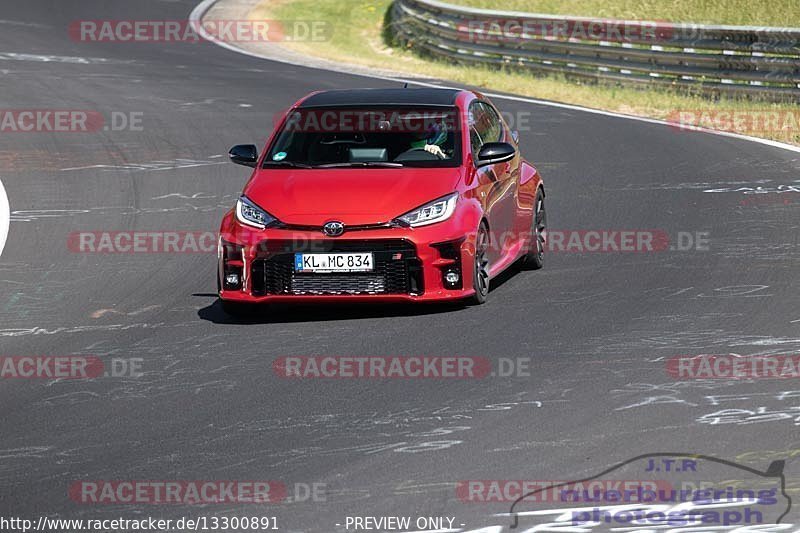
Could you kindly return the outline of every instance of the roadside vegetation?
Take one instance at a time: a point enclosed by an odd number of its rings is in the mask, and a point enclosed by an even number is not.
[[[637,20],[654,20],[678,22],[690,22],[702,24],[718,24],[793,27],[800,27],[800,4],[795,0],[506,0],[500,9],[495,0],[448,0],[449,3],[489,9],[497,9],[578,16],[618,18]]]
[[[719,112],[737,112],[761,114],[767,112],[777,112],[782,119],[765,129],[760,123],[753,129],[751,120],[740,120],[738,124],[725,125],[718,128],[800,145],[800,117],[797,106],[790,103],[779,104],[722,98],[718,100],[654,89],[640,89],[613,85],[580,83],[557,76],[539,77],[528,72],[459,65],[423,57],[409,49],[390,46],[385,39],[385,17],[392,0],[265,0],[248,15],[252,19],[303,20],[329,21],[334,29],[331,39],[323,43],[295,42],[281,44],[302,53],[339,62],[392,70],[421,77],[446,80],[501,92],[508,92],[543,99],[651,118],[669,119],[681,110],[708,111],[708,116],[716,117]],[[676,0],[672,3],[656,0],[513,0],[502,6],[509,9],[558,12],[566,5],[571,6],[569,14],[588,15],[593,6],[603,10],[591,15],[665,19],[665,13],[670,7],[675,21],[685,16],[695,22],[756,23],[750,17],[759,12],[762,4],[766,14],[784,9],[784,26],[793,23],[800,26],[800,10],[788,0],[746,2],[742,0],[720,0],[704,2],[699,0]],[[729,6],[742,16],[724,19],[706,18],[728,11],[720,6]],[[482,6],[491,5],[488,0],[455,0],[461,3]],[[707,127],[719,126],[720,122],[705,120],[700,124]],[[692,6],[698,7],[698,17],[688,17]],[[776,22],[765,15],[762,25]],[[786,121],[786,116],[798,119]]]

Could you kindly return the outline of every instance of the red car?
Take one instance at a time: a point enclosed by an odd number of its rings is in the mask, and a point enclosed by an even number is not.
[[[493,104],[482,94],[466,90],[397,88],[315,92],[294,104],[282,117],[261,156],[254,145],[237,145],[229,151],[233,162],[255,168],[237,204],[222,220],[219,242],[218,294],[227,312],[236,313],[254,303],[309,301],[438,301],[470,298],[475,304],[486,301],[491,279],[520,259],[532,269],[542,268],[545,245],[546,223],[544,185],[536,169],[519,154],[518,133],[511,131]]]

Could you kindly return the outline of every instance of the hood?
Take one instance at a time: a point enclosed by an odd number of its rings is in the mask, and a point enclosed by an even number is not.
[[[387,222],[419,206],[455,191],[461,176],[461,168],[405,168],[282,169],[260,169],[246,187],[243,194],[285,224],[320,226],[329,221],[336,220],[348,225],[361,225]]]

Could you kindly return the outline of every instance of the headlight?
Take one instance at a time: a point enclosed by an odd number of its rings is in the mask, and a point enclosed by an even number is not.
[[[440,222],[449,218],[454,212],[458,196],[458,193],[453,193],[445,197],[435,200],[397,218],[412,227],[417,227]]]
[[[236,217],[238,221],[244,224],[262,229],[277,219],[274,218],[247,198],[242,195],[237,202],[236,209]]]

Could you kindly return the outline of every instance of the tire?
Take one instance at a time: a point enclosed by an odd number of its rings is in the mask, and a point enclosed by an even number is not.
[[[475,291],[474,295],[470,298],[470,303],[480,305],[486,302],[489,293],[490,281],[489,271],[490,267],[489,261],[487,253],[489,248],[490,240],[488,229],[485,224],[481,224],[476,237],[473,267],[473,288]]]
[[[523,264],[526,269],[531,270],[536,270],[541,269],[544,265],[544,259],[546,240],[547,219],[543,193],[541,189],[537,192],[534,207],[534,213],[532,222],[531,237],[531,244],[527,253],[524,257]]]

